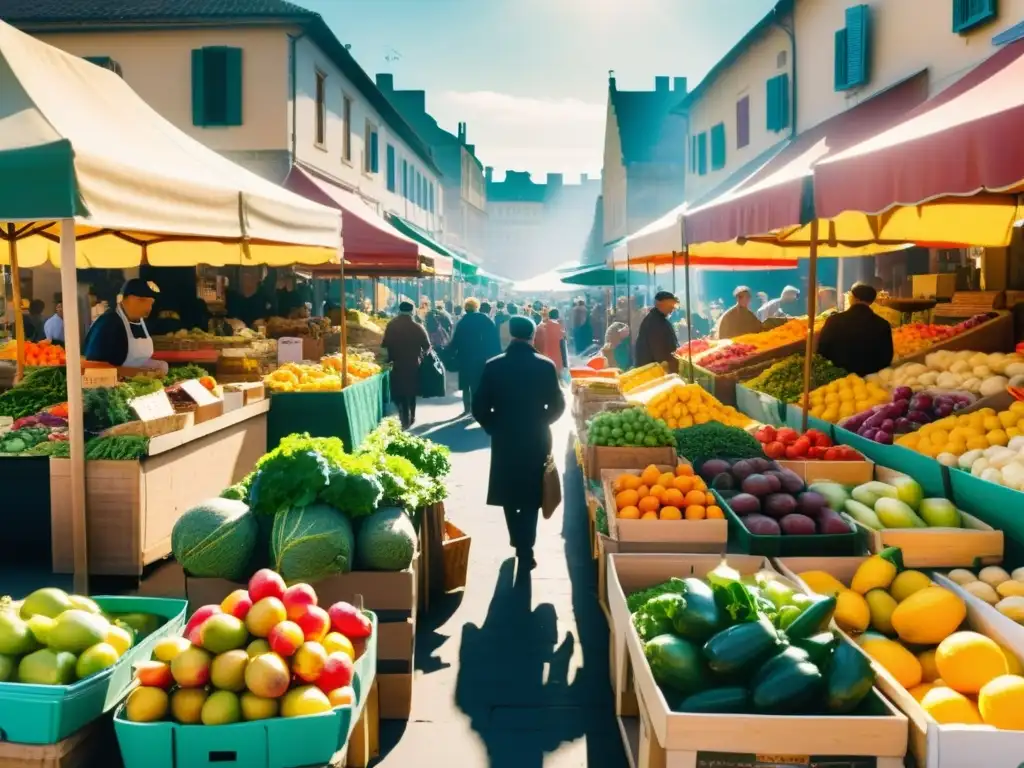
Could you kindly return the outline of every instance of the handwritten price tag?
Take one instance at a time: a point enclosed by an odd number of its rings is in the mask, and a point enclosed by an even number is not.
[[[164,390],[156,392],[130,400],[129,404],[141,421],[149,421],[176,414],[172,405]]]
[[[89,368],[83,371],[82,378],[82,389],[101,388],[111,388],[117,386],[117,370],[114,368]]]

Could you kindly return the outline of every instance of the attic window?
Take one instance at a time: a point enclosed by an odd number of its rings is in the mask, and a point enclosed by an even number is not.
[[[788,62],[788,52],[784,50],[778,53],[777,58],[777,68],[783,68],[787,66]]]

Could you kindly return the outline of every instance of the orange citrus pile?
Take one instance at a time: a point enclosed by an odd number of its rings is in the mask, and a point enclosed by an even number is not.
[[[724,514],[702,478],[695,475],[691,466],[687,464],[681,464],[676,467],[675,472],[663,471],[651,464],[639,474],[625,473],[616,478],[613,485],[618,518],[632,520],[684,520],[724,519]]]

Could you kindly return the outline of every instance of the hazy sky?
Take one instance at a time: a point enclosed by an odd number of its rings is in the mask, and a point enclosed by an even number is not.
[[[691,88],[724,53],[774,5],[774,0],[295,0],[321,14],[369,74],[392,72],[398,89],[426,89],[428,109],[444,128],[454,132],[459,121],[467,121],[469,142],[477,145],[477,155],[501,177],[506,169],[565,173],[571,178],[582,172],[598,175],[601,168],[609,70],[614,70],[620,89],[652,89],[655,75],[688,76]]]

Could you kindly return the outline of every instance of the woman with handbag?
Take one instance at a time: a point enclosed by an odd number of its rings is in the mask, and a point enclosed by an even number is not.
[[[411,302],[404,301],[399,304],[399,314],[389,322],[385,330],[382,345],[387,351],[389,360],[392,364],[390,387],[392,400],[398,408],[400,420],[403,427],[407,429],[415,423],[416,415],[416,400],[420,384],[420,364],[431,345],[426,330],[417,322],[413,315],[415,307]]]
[[[531,346],[536,326],[529,317],[512,316],[508,323],[512,340],[506,352],[486,362],[472,405],[474,418],[491,438],[491,458],[487,505],[503,507],[511,544],[515,549],[521,566],[532,570],[536,565],[533,549],[536,542],[538,515],[542,508],[547,518],[560,503],[560,487],[552,456],[552,439],[550,427],[564,413],[565,401],[554,364]]]

